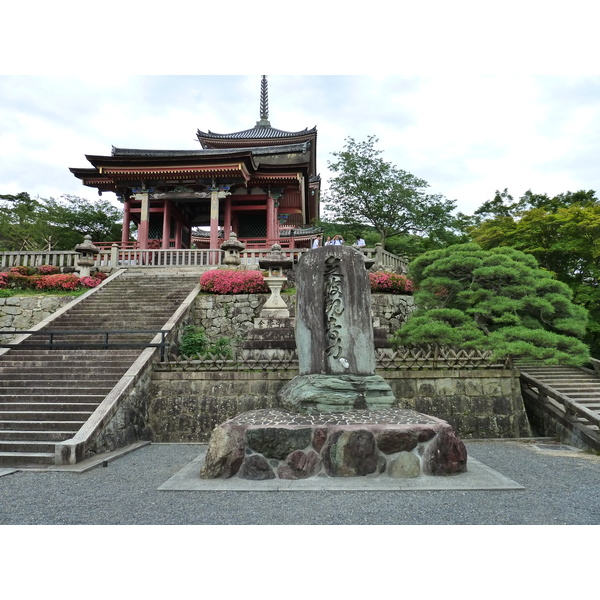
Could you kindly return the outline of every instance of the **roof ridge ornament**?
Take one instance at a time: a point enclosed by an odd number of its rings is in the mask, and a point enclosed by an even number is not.
[[[267,76],[262,74],[261,84],[260,107],[260,120],[256,124],[256,126],[261,127],[272,127],[268,119],[268,89]]]

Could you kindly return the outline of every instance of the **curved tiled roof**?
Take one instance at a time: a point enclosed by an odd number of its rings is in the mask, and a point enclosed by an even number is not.
[[[206,132],[199,130],[197,132],[198,138],[219,139],[280,139],[288,137],[294,137],[316,133],[316,126],[311,129],[305,128],[304,130],[296,132],[288,132],[268,126],[255,126],[254,128],[242,131],[226,134],[215,133],[210,131]]]
[[[249,152],[258,155],[281,153],[306,152],[309,149],[310,142],[298,142],[300,143],[272,146],[245,147],[210,149],[186,150],[135,149],[112,147],[111,156],[173,157],[186,156],[186,157],[231,154],[238,154],[242,152]]]

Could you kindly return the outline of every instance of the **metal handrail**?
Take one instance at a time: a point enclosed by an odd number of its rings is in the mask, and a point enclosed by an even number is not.
[[[156,347],[160,348],[160,361],[164,362],[168,348],[166,337],[170,330],[136,330],[109,330],[102,329],[98,330],[39,330],[35,331],[27,330],[0,330],[0,335],[10,335],[12,336],[24,334],[49,336],[46,344],[35,344],[35,349],[39,349],[38,346],[43,349],[67,349],[75,345],[71,343],[59,341],[55,341],[54,337],[58,335],[64,336],[88,334],[103,335],[103,341],[90,343],[88,342],[76,342],[76,349],[84,349],[137,348]],[[148,334],[161,335],[161,342],[109,342],[109,336],[112,334]],[[4,343],[0,340],[0,348],[8,348],[27,347],[31,348],[32,344],[22,344],[22,341],[17,343]]]

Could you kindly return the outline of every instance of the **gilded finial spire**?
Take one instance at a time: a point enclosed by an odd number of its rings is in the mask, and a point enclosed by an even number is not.
[[[261,85],[260,110],[260,121],[257,122],[257,126],[268,127],[272,127],[268,119],[268,89],[267,76],[262,74]]]

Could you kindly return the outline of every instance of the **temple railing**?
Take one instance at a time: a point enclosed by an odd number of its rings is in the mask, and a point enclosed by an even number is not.
[[[222,264],[223,252],[219,249],[142,249],[128,247],[124,248],[114,244],[109,248],[103,244],[95,258],[95,267],[121,268],[138,267],[177,267],[182,266],[191,267],[198,266],[214,268]],[[77,264],[80,254],[74,251],[27,251],[0,252],[0,272],[16,266],[38,267],[44,265],[49,265],[77,270]],[[383,269],[406,273],[408,264],[406,257],[397,256],[384,250],[380,244],[376,244],[374,248],[359,248],[366,257],[375,260],[374,269]],[[270,248],[249,248],[240,253],[242,265],[259,268],[259,259],[267,256],[270,252]],[[282,255],[289,257],[296,263],[303,253],[309,249],[296,249],[282,248]]]
[[[77,260],[80,256],[76,251],[41,251],[37,252],[29,251],[12,251],[10,252],[0,252],[0,271],[15,266],[21,266],[38,267],[44,265],[50,265],[60,267],[75,267]]]
[[[375,361],[377,372],[393,371],[448,370],[476,370],[489,369],[512,370],[513,366],[510,357],[500,361],[492,359],[492,353],[488,351],[458,349],[434,345],[401,347],[395,350],[384,348],[375,348]],[[209,355],[203,358],[192,358],[185,356],[169,354],[164,362],[156,366],[157,370],[172,371],[294,371],[299,368],[296,350],[272,349],[234,351],[234,355],[230,358]]]

